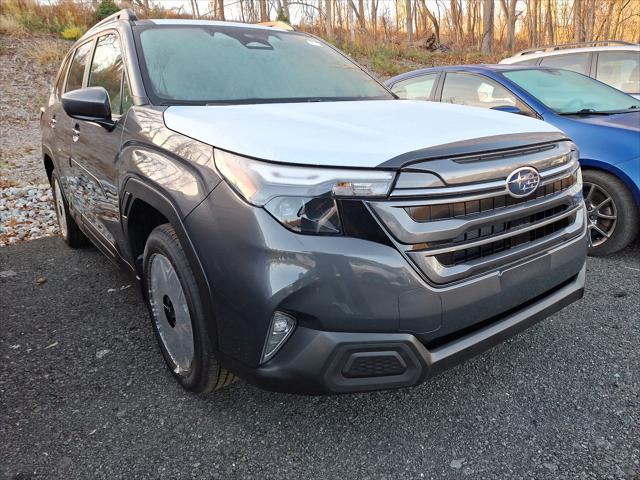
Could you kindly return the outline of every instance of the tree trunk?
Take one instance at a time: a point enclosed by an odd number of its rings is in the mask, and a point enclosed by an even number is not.
[[[483,5],[483,12],[482,19],[483,29],[482,46],[481,48],[483,53],[491,53],[493,46],[494,15],[494,0],[484,0]]]
[[[412,8],[412,4],[411,0],[405,0],[405,5],[406,27],[408,43],[410,46],[413,42],[413,21]]]
[[[503,12],[506,19],[507,31],[506,47],[509,52],[513,52],[515,45],[515,34],[516,12],[516,6],[517,0],[500,0]]]
[[[438,20],[435,16],[429,9],[426,4],[426,0],[421,0],[421,4],[426,14],[429,18],[433,26],[434,33],[437,46],[440,45],[440,26]]]
[[[378,18],[377,20],[378,10],[378,4],[379,0],[371,0],[370,9],[370,23],[372,27],[374,33],[377,33],[377,24]]]
[[[269,21],[269,14],[268,9],[267,0],[260,0],[259,4],[260,8],[260,22],[265,22]]]
[[[332,6],[333,0],[325,0],[325,26],[326,34],[329,39],[333,39],[333,11]]]
[[[360,24],[360,27],[363,32],[366,31],[366,22],[365,11],[364,0],[359,0],[358,5],[358,20]]]
[[[350,11],[352,12],[356,15],[357,19],[358,22],[362,31],[365,31],[366,27],[366,25],[364,16],[360,17],[360,12],[354,3],[353,0],[349,0],[350,7],[351,7]],[[352,19],[352,16],[350,15],[349,19]],[[364,6],[361,7],[364,9]]]
[[[547,0],[546,11],[546,21],[545,19],[546,26],[545,31],[546,29],[546,34],[547,38],[546,42],[551,45],[555,43],[555,39],[554,30],[552,9],[551,0]]]
[[[573,7],[573,18],[574,38],[574,42],[580,42],[584,41],[583,25],[582,10],[582,0],[575,0]]]

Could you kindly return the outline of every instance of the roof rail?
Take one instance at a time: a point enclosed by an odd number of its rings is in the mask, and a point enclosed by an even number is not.
[[[640,44],[618,40],[604,40],[600,41],[595,41],[571,43],[552,45],[528,49],[519,52],[514,56],[519,56],[539,52],[546,52],[559,50],[569,48],[600,46],[607,46],[622,45],[635,46]]]
[[[105,18],[94,25],[88,30],[90,31],[100,26],[119,20],[123,20],[136,21],[137,17],[134,12],[130,9],[123,9]]]

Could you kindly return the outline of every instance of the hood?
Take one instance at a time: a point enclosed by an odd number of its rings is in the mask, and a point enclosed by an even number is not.
[[[478,108],[422,101],[390,100],[292,103],[209,106],[170,106],[164,112],[165,125],[170,129],[215,147],[250,157],[287,163],[330,166],[363,167],[376,167],[393,158],[408,152],[462,141],[501,135],[554,132],[560,131],[545,122],[518,115]]]
[[[633,112],[609,115],[594,115],[590,116],[574,117],[575,121],[601,126],[624,129],[636,132],[640,132],[640,111],[635,111]]]
[[[609,115],[573,116],[556,116],[548,120],[566,133],[578,146],[582,160],[590,160],[604,162],[613,165],[640,157],[640,112],[629,112],[629,113]]]

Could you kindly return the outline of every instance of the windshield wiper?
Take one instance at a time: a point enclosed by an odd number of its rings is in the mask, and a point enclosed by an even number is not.
[[[611,115],[612,113],[613,112],[601,111],[597,111],[593,109],[586,108],[575,112],[562,112],[558,114],[568,116],[573,115]]]

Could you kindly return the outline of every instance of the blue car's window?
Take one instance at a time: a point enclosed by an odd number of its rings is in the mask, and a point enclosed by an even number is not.
[[[620,112],[635,108],[640,108],[640,101],[622,92],[581,74],[565,70],[517,70],[504,72],[503,75],[518,85],[555,112],[560,114],[610,112]]]
[[[507,89],[495,81],[483,75],[460,72],[447,72],[442,91],[441,102],[492,109],[500,109],[506,107],[517,108],[521,114],[534,117],[536,116],[534,112]]]
[[[434,74],[421,75],[397,82],[391,89],[399,98],[414,100],[429,100],[438,75],[437,73],[432,73]]]
[[[265,101],[308,101],[393,98],[390,93],[353,63],[326,44],[311,37],[293,32],[285,32],[274,30],[209,25],[173,26],[164,25],[140,30],[137,34],[141,53],[144,79],[156,100],[162,103],[251,103]]]

